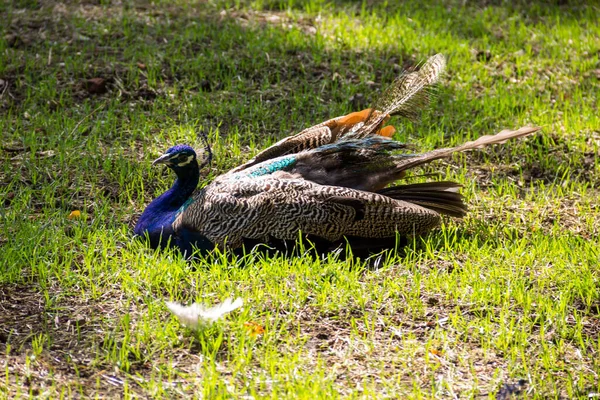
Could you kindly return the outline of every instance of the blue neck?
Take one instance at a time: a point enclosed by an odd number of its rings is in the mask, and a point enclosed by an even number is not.
[[[177,175],[177,179],[174,184],[170,189],[154,200],[147,206],[137,223],[134,230],[135,234],[142,236],[148,235],[153,248],[166,246],[168,240],[173,233],[172,224],[178,211],[190,197],[198,185],[199,179],[199,168],[196,160],[182,168],[172,168]]]

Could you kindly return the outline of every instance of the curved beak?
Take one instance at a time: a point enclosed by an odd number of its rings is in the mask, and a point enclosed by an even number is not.
[[[168,164],[172,155],[170,154],[165,154],[156,159],[152,162],[152,166],[159,164]]]

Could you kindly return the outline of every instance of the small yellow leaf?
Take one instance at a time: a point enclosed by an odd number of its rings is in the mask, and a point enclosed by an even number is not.
[[[265,332],[265,328],[258,324],[250,321],[244,323],[244,326],[250,335],[250,336],[255,337],[255,336],[263,334]]]
[[[78,210],[74,210],[69,214],[68,219],[77,219],[81,217],[81,212]]]
[[[443,356],[443,352],[436,349],[430,348],[432,349],[429,349],[430,354],[440,357]]]

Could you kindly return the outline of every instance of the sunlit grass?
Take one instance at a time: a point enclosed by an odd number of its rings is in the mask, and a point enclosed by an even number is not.
[[[520,4],[482,7],[461,2],[429,3],[233,0],[229,1],[74,5],[22,1],[0,6],[5,23],[0,25],[0,201],[0,346],[3,351],[0,397],[62,397],[78,396],[253,398],[435,398],[492,396],[499,391],[523,389],[532,398],[580,398],[599,392],[600,310],[598,227],[600,120],[598,112],[600,36],[597,7]],[[241,258],[221,253],[189,264],[176,252],[154,252],[132,237],[132,226],[148,201],[172,185],[170,172],[150,166],[150,161],[176,142],[201,146],[195,132],[208,132],[216,158],[203,177],[206,182],[284,136],[331,117],[369,106],[379,91],[401,71],[438,52],[448,55],[448,71],[429,110],[424,111],[420,122],[396,121],[399,139],[425,149],[456,144],[486,134],[530,124],[544,127],[538,136],[458,157],[423,168],[461,183],[472,212],[463,221],[447,220],[440,229],[379,260],[248,255]],[[216,303],[228,297],[242,297],[246,305],[203,333],[189,332],[169,315],[163,301]],[[89,94],[85,82],[99,76],[107,81],[107,94]],[[257,325],[266,330],[258,335],[248,328]],[[73,210],[81,210],[80,218],[67,218]]]

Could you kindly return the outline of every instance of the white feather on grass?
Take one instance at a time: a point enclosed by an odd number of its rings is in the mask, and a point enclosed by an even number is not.
[[[198,303],[194,303],[189,306],[185,306],[175,302],[166,302],[167,308],[178,318],[182,325],[195,330],[201,328],[208,327],[226,314],[242,306],[244,301],[240,298],[233,300],[228,298],[221,303],[213,307],[207,307]]]

